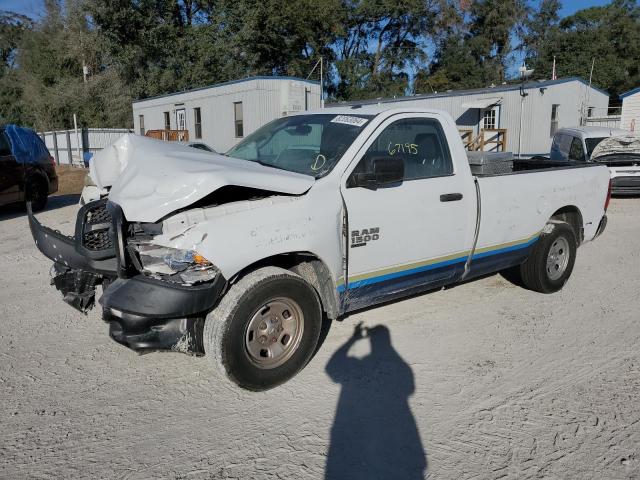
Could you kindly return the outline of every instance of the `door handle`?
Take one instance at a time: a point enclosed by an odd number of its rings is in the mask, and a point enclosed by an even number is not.
[[[457,201],[462,200],[463,196],[463,194],[459,193],[450,193],[448,194],[444,194],[440,195],[440,201],[442,202],[446,202]]]

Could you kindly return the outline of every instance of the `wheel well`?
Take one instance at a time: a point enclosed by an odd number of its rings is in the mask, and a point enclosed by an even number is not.
[[[560,220],[565,222],[572,226],[578,242],[578,244],[581,244],[584,238],[584,227],[583,218],[578,208],[574,206],[565,206],[554,213],[551,217],[551,219]]]
[[[25,192],[28,185],[33,182],[41,182],[46,188],[48,194],[49,184],[49,180],[47,176],[43,173],[39,171],[35,171],[30,174],[24,181],[24,186]]]
[[[323,308],[328,318],[333,319],[337,318],[340,312],[339,307],[339,300],[334,281],[329,269],[324,262],[320,260],[317,256],[309,252],[291,252],[264,258],[246,267],[232,277],[229,283],[235,283],[241,278],[253,271],[268,266],[274,266],[289,270],[299,275],[314,287],[320,299]]]

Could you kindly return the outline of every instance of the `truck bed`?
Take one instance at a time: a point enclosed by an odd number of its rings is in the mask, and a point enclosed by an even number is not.
[[[592,163],[577,162],[569,161],[550,161],[547,157],[537,156],[529,158],[518,158],[514,157],[511,161],[509,168],[505,168],[503,172],[499,173],[473,173],[474,176],[482,178],[489,177],[509,175],[525,173],[532,173],[537,171],[574,169],[597,166]]]
[[[559,209],[568,208],[579,212],[584,226],[584,240],[591,240],[595,235],[598,225],[603,214],[607,191],[606,186],[609,176],[608,168],[602,165],[586,164],[560,164],[555,161],[551,164],[530,159],[514,161],[513,172],[501,174],[476,176],[481,202],[481,223],[478,244],[479,249],[491,245],[514,242],[519,239],[523,241],[539,234],[546,223]]]

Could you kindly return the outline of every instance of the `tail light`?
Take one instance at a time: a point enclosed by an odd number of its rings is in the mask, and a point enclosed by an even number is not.
[[[48,158],[52,166],[55,167],[56,165],[56,164],[55,160],[53,156],[49,155],[49,157]]]
[[[609,181],[607,194],[606,199],[604,206],[605,213],[607,210],[610,202],[612,190],[612,180],[610,179]]]

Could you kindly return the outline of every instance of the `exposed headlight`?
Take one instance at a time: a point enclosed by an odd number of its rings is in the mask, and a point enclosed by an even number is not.
[[[191,284],[213,280],[219,272],[219,271],[212,263],[199,253],[193,250],[184,250],[158,246],[150,244],[143,244],[136,247],[142,267],[146,273],[156,276],[176,276],[180,278],[183,283]]]

